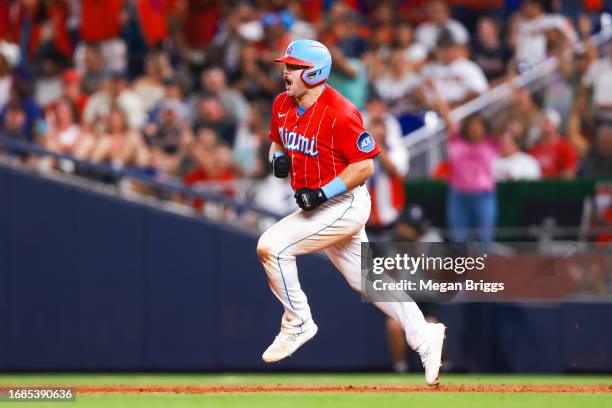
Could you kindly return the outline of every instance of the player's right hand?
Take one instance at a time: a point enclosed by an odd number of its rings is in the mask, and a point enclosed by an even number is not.
[[[286,155],[281,155],[273,158],[271,162],[271,167],[275,177],[282,178],[287,178],[291,164],[291,158]]]

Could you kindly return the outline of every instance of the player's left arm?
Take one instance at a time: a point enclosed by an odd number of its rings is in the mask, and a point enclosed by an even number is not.
[[[329,199],[348,191],[364,183],[374,172],[374,164],[372,159],[365,159],[350,164],[334,179],[322,187],[317,189],[312,189],[304,188],[297,190],[294,196],[300,208],[306,211],[310,211],[315,209]]]
[[[370,177],[374,174],[374,164],[373,159],[367,159],[349,164],[340,174],[339,176],[346,188],[346,190],[350,190],[362,184]]]

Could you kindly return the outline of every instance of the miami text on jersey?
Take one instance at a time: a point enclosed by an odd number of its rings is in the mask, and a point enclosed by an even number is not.
[[[308,137],[301,134],[297,134],[296,132],[290,132],[282,127],[279,127],[279,131],[280,137],[284,147],[288,150],[299,151],[307,155],[315,157],[319,155],[316,144],[316,138],[309,139]]]

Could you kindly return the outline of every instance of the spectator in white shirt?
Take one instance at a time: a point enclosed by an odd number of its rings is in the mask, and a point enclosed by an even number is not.
[[[464,57],[464,47],[456,43],[449,31],[443,29],[439,39],[435,62],[427,65],[422,70],[421,75],[427,83],[431,83],[441,98],[453,108],[470,100],[488,90],[488,82],[481,68],[475,63]]]
[[[592,104],[594,108],[595,117],[601,120],[612,121],[612,42],[606,46],[606,55],[592,63],[589,67],[582,81],[584,87],[583,91],[587,91],[589,87],[592,88]]]
[[[523,21],[519,22],[516,28],[516,59],[519,65],[519,70],[523,70],[528,69],[541,62],[547,57],[547,33],[552,30],[557,29],[572,43],[576,42],[578,37],[571,23],[562,15],[545,13],[542,0],[525,0],[522,9]]]
[[[92,130],[104,122],[111,111],[113,105],[118,105],[125,114],[127,119],[129,128],[138,130],[142,128],[145,122],[146,115],[139,96],[129,88],[125,74],[121,72],[115,72],[109,78],[104,81],[101,89],[93,94],[88,100],[83,113],[83,120],[88,130]]]
[[[402,142],[403,135],[400,123],[397,118],[388,111],[388,106],[380,96],[373,92],[368,99],[365,112],[362,113],[364,128],[368,129],[371,122],[378,121],[384,123],[385,142],[390,152],[391,160],[396,164],[399,173],[404,177],[408,171],[409,159],[408,153]]]
[[[413,91],[417,89],[421,81],[419,76],[414,70],[412,65],[405,58],[404,50],[400,49],[396,49],[392,53],[388,61],[386,72],[374,81],[374,88],[381,98],[387,102],[393,111],[400,113],[408,108],[409,102],[406,98],[410,98]]]
[[[506,132],[502,135],[500,142],[500,156],[493,160],[493,173],[496,181],[533,180],[537,180],[541,178],[541,172],[537,160],[528,154],[520,150],[520,136],[513,133],[511,125]]]
[[[0,40],[0,110],[9,102],[9,95],[10,95],[13,82],[12,73],[12,69],[16,66],[19,61],[19,48],[17,45],[9,43],[3,40]]]
[[[459,22],[451,18],[449,9],[445,2],[441,0],[430,1],[427,7],[428,21],[419,25],[415,33],[416,41],[426,46],[429,50],[433,50],[437,45],[440,33],[442,29],[448,30],[451,34],[455,43],[460,44],[467,44],[469,40],[469,34],[465,27]]]
[[[239,92],[234,89],[229,88],[227,84],[227,78],[225,73],[221,68],[213,67],[203,72],[201,78],[202,88],[205,94],[211,95],[217,98],[221,103],[232,119],[239,124],[247,122],[250,114],[248,103],[244,96]]]

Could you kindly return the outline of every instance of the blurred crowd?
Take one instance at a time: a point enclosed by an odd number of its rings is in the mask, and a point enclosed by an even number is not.
[[[473,181],[462,181],[459,169],[475,153],[488,169],[470,167],[471,172],[491,172],[492,181],[549,178],[598,177],[612,175],[612,44],[598,50],[587,39],[603,27],[610,0],[506,0],[478,1],[468,0],[326,1],[262,0],[240,1],[187,0],[0,0],[0,129],[3,136],[38,144],[49,150],[94,163],[106,163],[118,169],[126,168],[157,178],[179,180],[189,185],[222,184],[224,194],[233,195],[232,181],[246,179],[260,180],[251,198],[255,204],[285,213],[292,196],[286,183],[270,178],[267,160],[268,119],[273,98],[284,89],[279,65],[272,62],[294,38],[316,38],[329,46],[334,62],[329,83],[362,109],[365,123],[383,149],[377,163],[381,176],[394,187],[386,189],[387,203],[379,196],[374,222],[383,225],[401,213],[401,179],[406,176],[409,152],[403,151],[402,138],[425,123],[426,112],[435,111],[448,120],[447,112],[552,57],[559,58],[561,75],[541,92],[515,88],[509,107],[493,119],[470,118],[463,124],[448,124],[467,145],[460,154],[453,153],[436,168],[432,177],[448,179],[456,187],[474,188]],[[5,153],[41,169],[90,174],[67,160],[34,157],[17,148],[4,148]],[[492,139],[493,151],[469,148],[479,138]]]

